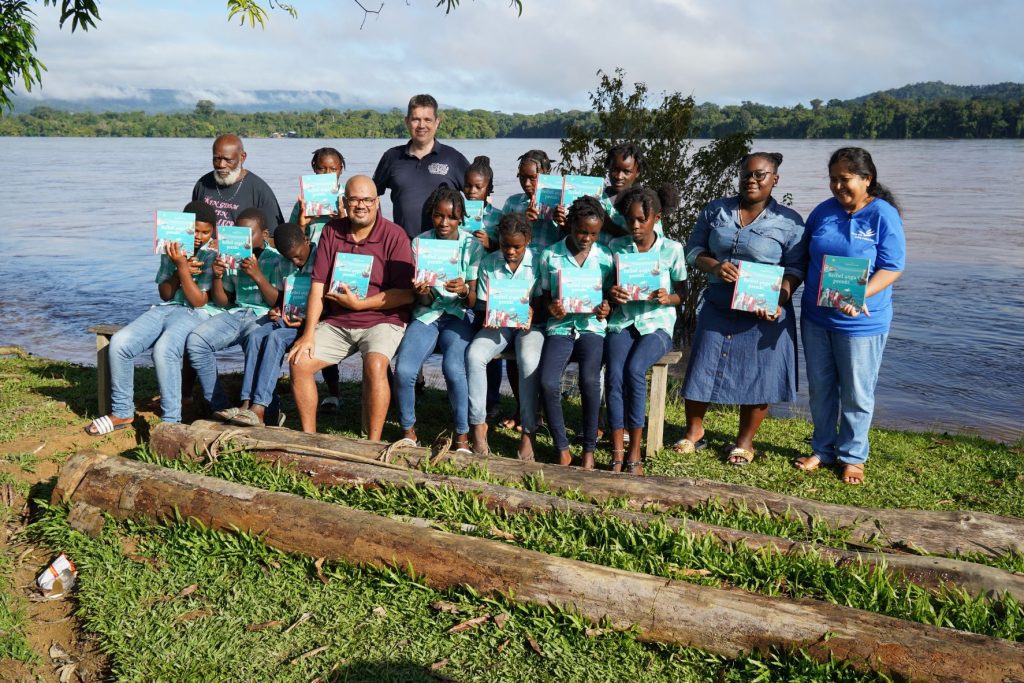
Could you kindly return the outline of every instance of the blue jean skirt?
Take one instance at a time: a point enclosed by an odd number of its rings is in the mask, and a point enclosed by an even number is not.
[[[683,390],[684,399],[719,404],[754,405],[790,402],[795,399],[798,385],[796,334],[796,320],[791,302],[784,306],[777,321],[762,320],[750,313],[733,310],[705,299],[699,312]]]

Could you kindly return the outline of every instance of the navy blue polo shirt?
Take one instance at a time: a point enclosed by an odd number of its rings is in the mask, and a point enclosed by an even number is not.
[[[433,149],[420,160],[409,152],[411,142],[389,149],[381,158],[373,177],[378,195],[382,195],[390,189],[393,208],[393,221],[402,227],[411,239],[431,227],[429,218],[423,215],[425,202],[434,189],[444,183],[461,190],[468,161],[459,151],[435,140]]]

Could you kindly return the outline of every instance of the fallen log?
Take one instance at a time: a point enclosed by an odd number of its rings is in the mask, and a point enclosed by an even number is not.
[[[771,598],[733,589],[711,588],[559,558],[494,541],[419,528],[377,515],[281,493],[276,493],[117,457],[100,458],[94,453],[79,453],[65,463],[53,493],[53,502],[96,507],[119,519],[144,517],[155,521],[195,520],[207,528],[254,533],[281,550],[376,567],[411,568],[438,591],[465,585],[485,594],[501,593],[519,601],[571,608],[596,622],[606,617],[617,629],[637,627],[640,639],[697,647],[719,655],[737,657],[751,651],[803,649],[821,662],[833,658],[850,662],[854,666],[921,681],[991,681],[1024,680],[1024,644],[910,622],[855,609],[824,604],[813,600]]]
[[[971,511],[936,511],[853,507],[810,500],[751,487],[693,478],[648,476],[638,477],[495,457],[490,458],[449,452],[448,460],[460,466],[475,465],[504,480],[519,481],[530,476],[542,476],[547,486],[556,491],[578,490],[594,501],[624,497],[632,507],[696,507],[715,500],[726,506],[741,506],[797,520],[809,526],[814,519],[850,532],[853,543],[873,543],[898,549],[938,555],[977,553],[994,557],[1010,551],[1024,552],[1024,519]],[[164,422],[154,428],[150,443],[164,453],[180,449],[192,451],[197,443],[205,449],[230,440],[245,448],[269,452],[282,449],[314,455],[348,454],[370,462],[386,444],[331,435],[308,434],[280,428],[238,428],[210,421],[196,421],[183,432]],[[431,457],[427,448],[405,447],[392,454],[415,468]]]
[[[427,473],[410,469],[400,471],[378,467],[374,463],[333,459],[328,455],[309,455],[282,450],[253,452],[256,458],[271,465],[280,465],[306,476],[319,485],[374,487],[389,485],[398,487],[417,486],[433,488],[447,487],[478,497],[491,508],[513,513],[562,511],[582,516],[607,515],[631,524],[646,526],[656,521],[693,535],[710,535],[727,544],[740,544],[755,550],[769,548],[782,553],[815,553],[837,563],[861,563],[880,568],[916,584],[935,589],[944,584],[954,584],[971,594],[995,597],[1007,593],[1024,603],[1024,577],[998,568],[941,557],[845,550],[667,516],[620,509],[603,509],[595,505],[552,495],[527,491],[460,477]],[[195,458],[199,443],[186,441],[191,430],[187,425],[169,424],[161,431],[173,432],[183,440],[173,439],[164,434],[150,445],[157,454],[170,459],[181,457]]]

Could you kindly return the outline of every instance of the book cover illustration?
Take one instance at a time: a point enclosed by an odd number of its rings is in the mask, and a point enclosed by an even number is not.
[[[330,292],[341,292],[340,284],[345,284],[359,299],[365,299],[368,293],[369,284],[373,263],[373,255],[344,253],[340,252],[336,254],[332,276]]]
[[[282,307],[282,313],[284,317],[292,321],[306,319],[307,302],[312,282],[311,274],[294,273],[285,277]]]
[[[230,225],[222,225],[217,228],[219,257],[226,263],[226,267],[231,270],[237,270],[243,260],[253,255],[252,242],[252,232],[250,227]]]
[[[341,188],[340,180],[335,173],[327,173],[323,174],[312,174],[302,175],[300,181],[300,189],[305,208],[305,217],[315,217],[338,213],[338,201]]]
[[[731,305],[731,309],[749,312],[761,310],[774,314],[778,306],[780,291],[785,268],[779,266],[743,261],[739,261],[738,266],[739,274],[735,284]]]
[[[858,308],[863,308],[870,265],[870,259],[824,255],[823,260],[817,302],[819,306],[838,308],[845,304],[850,304]]]
[[[562,203],[562,192],[564,185],[564,179],[562,175],[540,174],[537,177],[534,201],[539,212],[539,218],[553,219],[556,208]]]
[[[600,268],[564,268],[559,271],[558,286],[558,298],[566,314],[583,314],[592,313],[601,303],[603,299],[603,286]]]
[[[154,247],[154,253],[159,255],[166,254],[166,249],[169,242],[179,242],[184,252],[190,256],[194,254],[195,230],[195,214],[169,211],[156,211],[155,218]]]
[[[564,185],[561,202],[566,208],[570,207],[575,200],[582,196],[592,196],[599,199],[604,191],[604,185],[605,179],[601,177],[577,175],[566,175],[564,178]]]
[[[649,299],[651,294],[661,288],[662,282],[659,252],[653,250],[648,252],[630,252],[615,254],[616,264],[617,282],[619,286],[627,290],[631,301],[644,301]]]
[[[459,279],[461,270],[459,240],[425,239],[419,239],[416,248],[416,271],[414,281],[419,284],[425,283],[433,287],[442,287],[447,281]]]
[[[510,279],[508,280],[490,280],[488,284],[487,301],[485,323],[487,327],[517,327],[526,325],[530,318],[530,296],[534,283],[523,280]]]
[[[483,200],[467,200],[465,202],[465,207],[466,213],[461,228],[471,233],[484,230],[484,215],[486,204]]]

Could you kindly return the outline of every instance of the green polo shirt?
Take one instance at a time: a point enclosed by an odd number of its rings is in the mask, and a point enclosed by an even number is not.
[[[594,244],[583,263],[579,264],[570,252],[565,238],[542,253],[538,270],[539,288],[553,299],[558,298],[559,273],[564,269],[597,269],[604,286],[604,298],[614,282],[614,262],[610,252],[600,244]],[[561,319],[549,317],[546,330],[548,335],[567,335],[589,333],[605,336],[607,320],[599,320],[595,313],[568,313]]]
[[[234,311],[246,308],[253,310],[258,317],[267,314],[270,308],[265,301],[256,282],[239,268],[224,275],[223,280],[223,286],[226,292],[235,292],[235,305],[229,310]],[[259,269],[266,279],[278,290],[282,290],[284,279],[283,272],[285,263],[290,263],[273,248],[266,245],[258,258]]]
[[[624,304],[615,306],[607,326],[610,331],[617,332],[634,325],[640,334],[649,334],[660,328],[672,336],[677,316],[676,306],[663,305],[653,301],[631,301]],[[674,283],[686,281],[685,256],[683,246],[677,241],[658,236],[650,249],[659,251],[659,262],[661,273],[661,287],[672,293]],[[620,253],[635,253],[640,252],[631,235],[614,239],[609,245],[609,249],[613,256]]]
[[[490,280],[528,280],[532,288],[531,297],[539,296],[538,279],[538,274],[535,267],[538,261],[531,249],[526,249],[523,259],[516,271],[511,271],[500,251],[486,255],[480,262],[477,281],[477,309],[483,312],[488,296],[488,288]]]
[[[193,278],[198,287],[202,291],[207,292],[211,289],[213,281],[213,263],[217,256],[217,252],[203,248],[196,254],[202,263],[202,271]],[[171,259],[165,254],[161,254],[159,266],[155,281],[158,285],[171,278],[177,271],[177,267]],[[180,285],[170,300],[160,305],[175,305],[190,306]],[[216,313],[222,310],[208,303],[204,308],[213,309]]]
[[[415,305],[412,314],[414,318],[425,324],[431,324],[445,313],[464,319],[466,312],[464,300],[440,287],[431,287],[435,297],[430,306]],[[478,269],[485,252],[481,244],[470,232],[459,229],[457,238],[459,254],[460,275],[467,283],[478,279]],[[437,239],[435,230],[429,230],[413,239],[412,244],[414,262],[418,252],[419,242],[424,239]]]
[[[558,225],[551,219],[540,218],[532,222],[532,236],[529,248],[538,255],[545,249],[562,240],[562,234]],[[531,203],[530,197],[524,193],[519,193],[508,198],[502,210],[502,214],[517,213],[526,213]]]

